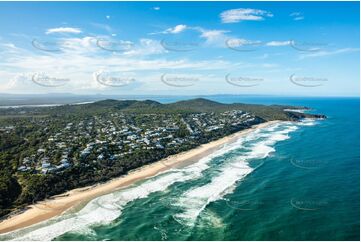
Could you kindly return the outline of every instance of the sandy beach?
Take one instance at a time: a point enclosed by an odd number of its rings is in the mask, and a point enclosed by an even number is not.
[[[148,178],[173,167],[184,166],[195,162],[201,158],[212,153],[226,144],[233,142],[256,129],[265,127],[280,121],[272,121],[253,126],[252,128],[244,130],[200,146],[194,149],[171,156],[167,158],[143,167],[137,169],[130,172],[126,175],[116,178],[104,183],[82,188],[75,189],[29,206],[29,208],[23,212],[10,217],[0,223],[0,233],[5,233],[29,226],[51,218],[60,214],[73,207],[87,202],[99,196],[113,192],[116,190],[123,188],[143,179]]]

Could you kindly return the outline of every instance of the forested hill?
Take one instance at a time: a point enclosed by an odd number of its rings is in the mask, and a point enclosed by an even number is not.
[[[294,121],[303,118],[326,118],[322,115],[307,114],[293,111],[284,111],[285,109],[300,110],[307,110],[307,107],[284,106],[280,105],[268,105],[244,104],[240,103],[226,104],[221,103],[202,98],[193,99],[166,104],[162,104],[158,102],[150,100],[141,101],[131,100],[114,100],[110,99],[89,104],[74,106],[66,105],[61,108],[66,111],[82,109],[98,111],[105,108],[121,110],[125,112],[146,113],[182,113],[205,112],[215,112],[217,113],[234,110],[240,110],[251,113],[267,121],[274,120],[292,120]],[[59,109],[61,107],[56,107],[55,110]]]
[[[217,113],[234,110],[241,110],[250,113],[263,119],[266,121],[275,120],[290,120],[295,121],[304,118],[325,118],[325,115],[319,115],[297,112],[297,110],[305,110],[310,109],[306,107],[278,105],[269,105],[247,104],[238,103],[226,104],[221,103],[202,98],[193,99],[166,104],[162,104],[158,102],[150,100],[138,101],[140,100],[119,100],[109,99],[87,104],[70,105],[66,105],[51,107],[38,107],[30,109],[26,107],[13,109],[0,109],[0,115],[26,113],[26,114],[33,113],[41,115],[54,115],[58,116],[99,114],[111,111],[118,111],[136,113],[183,113],[206,112],[213,112]]]

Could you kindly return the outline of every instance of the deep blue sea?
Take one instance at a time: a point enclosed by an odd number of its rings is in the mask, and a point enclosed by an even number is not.
[[[77,211],[69,212],[59,217],[28,228],[7,234],[0,239],[45,240],[230,240],[360,240],[360,114],[359,98],[285,98],[250,96],[213,96],[207,98],[226,103],[240,102],[249,103],[300,105],[312,108],[311,112],[328,115],[326,120],[305,120],[301,123],[285,122],[257,130],[186,167],[170,170],[125,189],[94,199]],[[185,98],[158,98],[162,102],[169,102]]]

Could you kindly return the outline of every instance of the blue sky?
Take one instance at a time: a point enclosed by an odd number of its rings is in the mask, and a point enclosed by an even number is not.
[[[169,95],[200,94],[255,94],[309,96],[359,96],[360,65],[359,36],[359,2],[40,2],[36,3],[16,2],[0,2],[0,9],[0,93],[38,93],[69,92],[77,94],[165,94]]]

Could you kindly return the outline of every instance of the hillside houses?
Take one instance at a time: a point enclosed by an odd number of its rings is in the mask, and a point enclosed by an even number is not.
[[[18,172],[32,172],[45,174],[62,172],[76,165],[87,166],[92,165],[109,160],[116,160],[126,156],[130,156],[143,151],[156,150],[163,152],[170,149],[174,153],[185,145],[192,147],[196,145],[202,140],[207,139],[218,132],[218,135],[222,134],[222,129],[234,129],[238,127],[243,127],[250,124],[254,121],[255,117],[240,110],[234,110],[220,113],[208,112],[181,114],[127,114],[120,112],[114,112],[107,115],[96,115],[79,119],[69,120],[63,124],[63,127],[48,133],[43,142],[39,144],[35,153],[28,155],[19,161]]]

